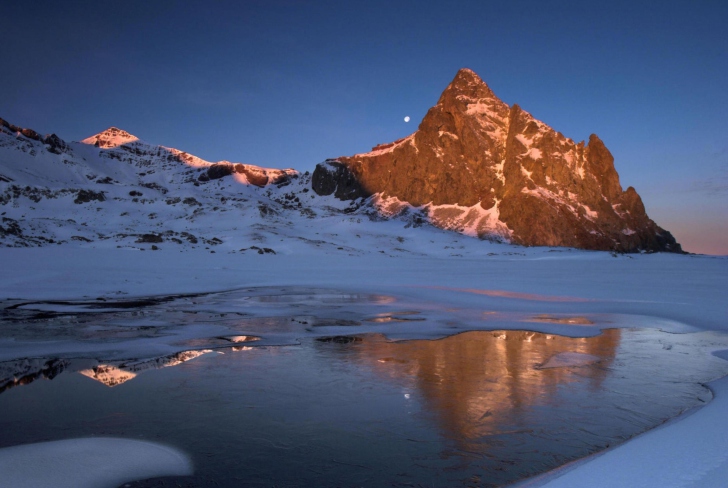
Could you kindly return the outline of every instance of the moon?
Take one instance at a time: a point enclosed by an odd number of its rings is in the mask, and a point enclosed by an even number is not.
[[[410,117],[409,116],[405,116],[404,119],[405,122],[409,122],[410,121]]]

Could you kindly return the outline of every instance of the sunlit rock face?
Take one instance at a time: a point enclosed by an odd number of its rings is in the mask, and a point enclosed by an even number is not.
[[[44,136],[42,136],[32,129],[24,128],[13,125],[1,118],[0,119],[0,133],[21,135],[28,140],[36,141],[46,145],[46,149],[49,153],[56,154],[61,154],[68,149],[67,144],[55,134],[51,134]],[[7,181],[7,180],[0,178],[0,181]]]
[[[333,194],[342,199],[379,194],[422,208],[436,225],[474,235],[525,245],[565,246],[597,250],[682,252],[672,235],[649,219],[639,195],[631,186],[623,192],[611,153],[596,135],[591,136],[588,143],[573,141],[532,116],[517,105],[508,106],[471,70],[461,69],[435,105],[429,110],[415,133],[403,139],[374,147],[371,152],[337,159],[338,167],[330,161],[317,167],[314,190],[321,194]],[[338,191],[342,184],[350,188],[360,184],[364,191]]]

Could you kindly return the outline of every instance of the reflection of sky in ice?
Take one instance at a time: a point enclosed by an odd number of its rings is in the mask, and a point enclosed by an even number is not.
[[[158,440],[189,452],[196,464],[195,484],[237,486],[242,482],[323,485],[335,481],[343,485],[403,483],[448,485],[468,480],[476,484],[503,483],[543,471],[624,440],[711,398],[710,392],[699,384],[728,372],[725,362],[707,353],[714,348],[728,348],[728,339],[716,333],[672,334],[651,329],[605,328],[630,324],[647,325],[650,319],[588,312],[566,313],[573,304],[557,302],[533,312],[468,308],[367,293],[268,288],[175,298],[137,307],[91,308],[90,303],[25,305],[3,316],[5,334],[18,333],[20,342],[57,352],[35,359],[14,358],[0,363],[1,446],[74,436],[108,435]],[[516,329],[554,327],[594,337],[569,337]],[[389,337],[437,339],[389,341]],[[494,330],[465,332],[469,327]]]

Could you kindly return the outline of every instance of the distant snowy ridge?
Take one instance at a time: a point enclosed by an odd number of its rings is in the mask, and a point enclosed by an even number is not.
[[[59,245],[149,250],[172,246],[180,250],[205,248],[212,252],[256,253],[261,254],[292,253],[313,248],[331,253],[357,255],[380,253],[394,255],[462,255],[455,245],[460,238],[458,234],[437,230],[432,225],[474,236],[495,222],[493,213],[476,205],[472,208],[428,205],[417,207],[378,194],[348,202],[331,196],[321,196],[312,190],[311,175],[290,169],[276,169],[226,161],[211,162],[177,149],[151,144],[121,129],[113,127],[79,142],[66,142],[53,135],[45,137],[2,121],[0,128],[0,245],[15,247]],[[501,237],[492,240],[507,242],[508,230],[502,227]]]

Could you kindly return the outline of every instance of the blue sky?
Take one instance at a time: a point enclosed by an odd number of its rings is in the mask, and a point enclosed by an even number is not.
[[[175,147],[212,161],[224,159],[272,167],[291,167],[306,171],[325,158],[357,153],[410,134],[460,68],[469,67],[479,74],[505,103],[515,103],[575,141],[597,133],[613,154],[623,187],[634,186],[643,198],[649,214],[658,224],[672,231],[688,251],[728,254],[728,28],[728,1],[598,2],[492,1],[370,1],[352,2],[257,0],[230,2],[152,2],[129,0],[122,2],[16,2],[3,5],[0,20],[2,68],[0,72],[0,116],[16,124],[76,141],[114,125],[150,142]]]

